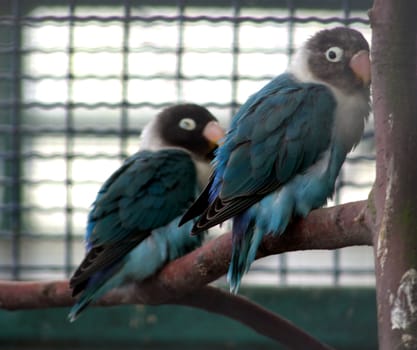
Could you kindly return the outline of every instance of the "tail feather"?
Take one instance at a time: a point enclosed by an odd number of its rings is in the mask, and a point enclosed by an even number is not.
[[[229,284],[231,293],[236,294],[239,290],[242,277],[249,267],[246,263],[246,257],[249,250],[250,245],[247,240],[243,240],[240,245],[234,245],[233,247],[231,261],[228,272],[227,276],[227,280]]]
[[[237,293],[244,273],[248,271],[251,262],[249,258],[252,245],[252,240],[254,233],[254,224],[250,217],[250,212],[246,212],[234,218],[233,225],[233,246],[231,260],[227,276],[227,279],[230,286],[230,291],[235,294]]]
[[[103,271],[98,272],[91,277],[86,284],[77,301],[73,306],[68,314],[68,318],[70,322],[75,321],[79,316],[91,303],[96,301],[112,289],[120,285],[121,282],[116,272],[119,271],[122,264],[117,264],[111,268]]]
[[[78,318],[82,311],[86,309],[89,304],[93,301],[93,295],[91,295],[87,296],[83,294],[83,295],[71,309],[69,315],[68,313],[68,318],[70,322],[73,322]]]
[[[260,244],[264,236],[264,231],[262,231],[256,228],[252,228],[253,232],[251,237],[249,250],[246,258],[245,267],[245,273],[248,272],[251,265],[254,261],[256,257],[258,250]]]

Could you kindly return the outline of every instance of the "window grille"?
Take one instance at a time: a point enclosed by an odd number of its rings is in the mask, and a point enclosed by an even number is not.
[[[67,277],[81,260],[84,253],[83,236],[87,212],[101,183],[119,166],[123,159],[137,150],[141,127],[161,109],[171,104],[186,101],[205,105],[226,126],[240,104],[272,78],[285,69],[295,49],[315,31],[329,26],[348,25],[361,30],[370,42],[370,32],[366,11],[371,5],[370,1],[237,1],[216,0],[207,5],[204,1],[126,1],[119,3],[108,1],[14,0],[2,5],[0,11],[0,251],[0,279],[38,279]],[[266,258],[254,264],[244,283],[271,284],[370,285],[374,283],[372,249],[365,247],[353,247],[330,252],[324,251],[294,252]],[[374,149],[372,123],[368,123],[363,141],[349,157],[337,182],[337,191],[331,204],[366,199],[374,178]]]

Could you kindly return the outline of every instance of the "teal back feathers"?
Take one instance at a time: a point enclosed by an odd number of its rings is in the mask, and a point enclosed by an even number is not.
[[[86,242],[87,254],[71,278],[70,285],[74,296],[78,295],[77,301],[71,310],[69,317],[72,321],[92,302],[98,299],[110,290],[132,281],[141,281],[151,276],[168,262],[191,251],[201,244],[204,235],[190,236],[192,223],[178,228],[179,219],[195,198],[200,188],[199,182],[210,169],[209,162],[217,139],[224,134],[213,116],[204,108],[197,105],[185,104],[171,107],[164,110],[146,127],[142,141],[142,150],[128,158],[119,169],[114,172],[102,186],[89,213],[86,234]]]
[[[306,42],[296,55],[287,73],[281,74],[249,98],[235,115],[223,143],[217,150],[214,162],[214,172],[207,187],[183,216],[181,223],[198,216],[192,232],[196,234],[228,219],[233,218],[233,248],[228,277],[232,291],[237,292],[243,273],[248,270],[255,257],[258,247],[265,234],[282,234],[293,217],[306,216],[310,211],[323,205],[333,193],[336,179],[347,154],[359,141],[363,132],[364,122],[369,113],[369,92],[370,74],[369,45],[360,33],[352,29],[340,27],[319,32]]]

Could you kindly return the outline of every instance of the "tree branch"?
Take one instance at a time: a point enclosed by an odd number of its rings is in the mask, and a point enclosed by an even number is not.
[[[258,258],[290,251],[318,249],[336,249],[349,246],[360,245],[372,245],[372,237],[371,232],[367,225],[368,219],[367,201],[359,201],[329,208],[319,209],[312,212],[306,219],[293,222],[281,236],[275,236],[269,235],[265,237],[258,251]],[[226,234],[209,242],[202,247],[183,257],[172,262],[162,269],[156,276],[142,284],[141,288],[143,292],[142,301],[148,304],[162,302],[176,296],[187,294],[209,283],[225,274],[229,266],[232,243],[230,234]]]
[[[166,302],[165,304],[179,305],[196,308],[228,317],[237,321],[251,328],[260,334],[279,342],[291,349],[331,350],[331,348],[317,340],[290,322],[241,296],[237,296],[210,286],[206,286],[194,292]],[[9,310],[60,307],[71,306],[74,302],[67,281],[39,282],[16,282],[0,281],[0,307]],[[142,303],[140,296],[140,284],[128,286],[122,289],[113,290],[95,304],[97,306],[110,306]]]
[[[416,233],[417,219],[417,181],[417,163],[410,160],[410,155],[417,151],[417,140],[416,136],[417,124],[417,21],[417,1],[375,0],[370,15],[372,30],[372,77],[373,107],[375,119],[376,163],[376,178],[374,191],[375,225],[373,232],[378,312],[378,327],[380,350],[417,348],[417,237]]]
[[[372,235],[367,225],[367,218],[369,210],[367,210],[367,201],[359,201],[329,208],[314,210],[306,219],[293,222],[282,236],[267,235],[260,246],[257,258],[289,251],[319,249],[334,249],[357,245],[372,245]],[[197,290],[225,274],[229,266],[231,247],[231,234],[229,233],[210,241],[189,254],[167,264],[159,273],[147,280],[137,284],[135,301],[130,299],[127,303],[161,304]],[[59,285],[41,286],[36,282],[27,282],[23,284],[19,282],[0,282],[0,308],[11,310],[33,308],[39,308],[68,305],[65,300],[66,287]],[[18,285],[22,294],[15,290]],[[118,303],[126,303],[121,298]],[[60,300],[64,296],[64,301]]]
[[[175,304],[179,304],[203,309],[206,311],[223,315],[242,323],[261,334],[277,341],[291,349],[330,350],[330,348],[317,340],[290,322],[249,300],[241,296],[234,295],[214,287],[207,286],[189,295],[187,295],[176,300]]]
[[[145,281],[109,293],[96,304],[104,306],[127,304],[176,304],[200,308],[212,312],[222,314],[245,324],[260,333],[279,341],[293,349],[330,349],[288,322],[244,298],[235,296],[205,285],[225,274],[229,265],[231,246],[231,234],[229,233],[215,239],[189,254],[166,265],[157,275]],[[313,211],[305,220],[297,220],[289,226],[286,232],[280,236],[267,236],[262,243],[257,258],[289,251],[313,249],[334,249],[356,245],[372,245],[372,236],[367,224],[367,201],[361,201]],[[70,306],[74,301],[70,294],[67,281],[51,282],[20,282],[0,281],[0,308],[10,310]]]

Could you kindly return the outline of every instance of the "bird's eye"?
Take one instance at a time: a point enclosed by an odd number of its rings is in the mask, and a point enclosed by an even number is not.
[[[182,118],[179,123],[179,127],[186,130],[194,130],[196,126],[196,122],[193,119],[189,118]]]
[[[343,49],[335,46],[336,47],[330,47],[325,53],[326,59],[331,62],[337,62],[341,61],[343,54]]]

